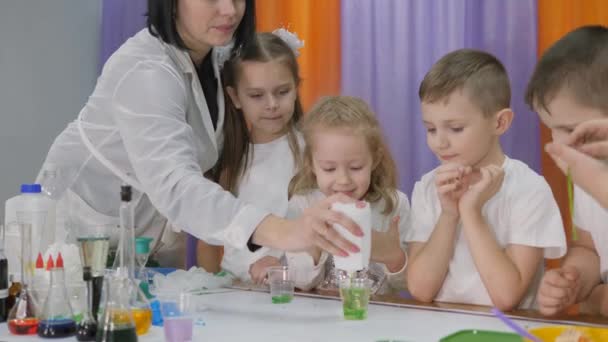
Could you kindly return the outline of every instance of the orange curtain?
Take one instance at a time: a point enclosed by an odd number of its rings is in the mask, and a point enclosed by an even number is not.
[[[257,26],[258,31],[271,31],[280,27],[284,27],[298,34],[299,38],[305,41],[305,46],[300,51],[299,63],[302,80],[300,91],[301,100],[305,110],[309,109],[312,104],[321,96],[339,94],[340,90],[341,71],[340,63],[341,59],[340,50],[340,0],[257,0],[256,4]]]
[[[538,0],[538,53],[540,57],[545,49],[549,47],[557,40],[570,31],[583,25],[596,24],[608,25],[608,1],[602,0]],[[547,154],[543,152],[541,163],[544,175],[551,187],[560,207],[566,228],[566,233],[570,238],[571,226],[571,220],[568,208],[567,185],[565,176],[561,173]],[[541,142],[543,146],[551,140],[551,135],[549,130],[543,125],[541,128]]]

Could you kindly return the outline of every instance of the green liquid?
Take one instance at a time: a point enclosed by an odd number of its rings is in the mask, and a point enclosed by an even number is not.
[[[365,308],[360,308],[354,309],[345,307],[343,308],[344,314],[344,318],[348,320],[363,320],[367,318],[367,309]]]
[[[290,303],[292,300],[293,296],[289,294],[282,294],[284,295],[280,295],[272,296],[272,303],[275,304],[281,304]]]
[[[134,326],[133,328],[126,328],[108,331],[100,330],[97,331],[96,340],[98,342],[137,342],[138,340]]]
[[[367,310],[369,298],[369,290],[365,288],[344,288],[340,290],[343,302],[343,312],[345,320],[363,320],[367,318]]]
[[[78,323],[82,320],[83,316],[83,313],[81,313],[73,315],[73,318],[76,323]]]

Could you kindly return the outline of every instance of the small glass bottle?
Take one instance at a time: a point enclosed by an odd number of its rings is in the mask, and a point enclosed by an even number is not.
[[[21,282],[17,280],[13,274],[10,274],[9,277],[10,286],[8,292],[7,303],[7,307],[9,313],[12,308],[13,308],[21,290]]]
[[[45,338],[60,338],[74,336],[76,332],[76,324],[73,317],[73,313],[68,296],[65,281],[62,256],[59,252],[54,266],[52,256],[49,255],[46,268],[50,271],[51,277],[49,289],[47,297],[45,301],[42,313],[39,318],[38,331],[38,336]]]
[[[4,253],[4,227],[0,225],[0,285],[0,322],[5,322],[8,316],[8,302],[9,290],[8,267],[8,261]]]

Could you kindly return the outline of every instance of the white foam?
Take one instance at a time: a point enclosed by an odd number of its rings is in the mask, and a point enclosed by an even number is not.
[[[153,276],[153,289],[150,290],[155,293],[170,292],[188,292],[213,289],[224,287],[231,284],[234,278],[230,275],[222,276],[217,276],[211,273],[207,272],[202,268],[192,267],[188,271],[182,270],[177,270],[167,275],[156,273]]]

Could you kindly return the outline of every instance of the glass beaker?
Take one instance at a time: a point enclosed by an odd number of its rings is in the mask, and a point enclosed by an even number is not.
[[[372,283],[371,279],[365,278],[349,277],[340,281],[340,295],[343,305],[343,315],[346,320],[364,320],[367,318],[368,306],[370,295],[370,291]]]
[[[76,324],[73,317],[73,313],[68,296],[65,281],[62,256],[58,252],[56,264],[53,264],[52,256],[49,256],[47,267],[51,273],[51,277],[49,289],[43,308],[42,312],[39,316],[38,332],[38,336],[45,338],[60,338],[72,336],[76,333]]]
[[[281,304],[290,303],[294,295],[294,291],[295,283],[288,267],[289,266],[275,266],[267,268],[268,276],[268,281],[270,289],[271,299],[273,304]]]
[[[186,292],[177,292],[159,292],[157,297],[159,302],[163,319],[163,325],[165,341],[170,342],[183,342],[192,341],[194,318],[195,299],[193,298],[193,294]]]
[[[101,342],[132,342],[138,340],[136,332],[135,324],[131,309],[131,286],[129,277],[119,272],[108,271],[104,276],[103,291],[102,297],[103,301],[99,318],[96,341]]]

